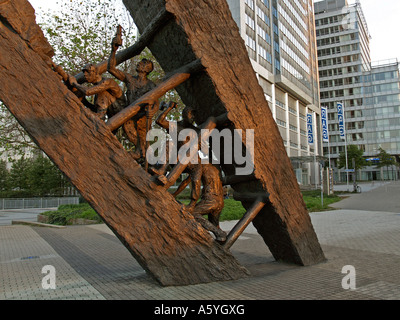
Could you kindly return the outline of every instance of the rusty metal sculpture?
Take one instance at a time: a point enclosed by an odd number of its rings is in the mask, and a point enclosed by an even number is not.
[[[305,265],[315,264],[325,260],[284,147],[283,142],[253,70],[244,45],[225,0],[196,1],[196,10],[192,10],[193,2],[184,0],[124,0],[142,35],[136,44],[115,54],[115,65],[138,54],[147,46],[167,73],[166,78],[159,84],[139,97],[132,98],[128,105],[105,122],[91,113],[83,104],[80,98],[59,80],[59,75],[53,69],[52,56],[53,52],[36,23],[33,9],[26,0],[0,1],[0,98],[38,145],[65,174],[146,271],[162,285],[181,285],[237,279],[248,275],[248,271],[239,264],[229,249],[248,224],[252,221],[276,260]],[[223,244],[215,240],[205,228],[199,228],[199,222],[190,211],[178,203],[167,188],[187,168],[187,164],[176,163],[162,183],[142,168],[131,153],[126,152],[113,133],[146,106],[157,105],[159,98],[175,87],[185,104],[194,107],[197,129],[219,129],[238,130],[255,129],[254,144],[254,170],[252,174],[241,176],[234,174],[240,163],[220,163],[224,175],[223,184],[232,186],[235,198],[242,202],[247,212],[228,235]],[[108,60],[95,66],[100,75],[107,70]],[[75,75],[78,84],[84,82],[84,74]]]
[[[75,89],[83,96],[95,96],[94,101],[94,110],[101,120],[105,120],[109,107],[115,102],[123,96],[122,89],[118,85],[115,80],[103,78],[99,72],[96,66],[92,64],[88,64],[81,69],[84,74],[84,78],[86,82],[92,84],[92,86],[88,87],[81,85],[76,81],[75,77],[69,77],[68,81],[71,86]]]
[[[125,83],[127,90],[126,94],[127,104],[128,105],[134,102],[148,92],[155,88],[156,85],[150,80],[148,79],[148,75],[152,72],[154,67],[152,61],[143,58],[136,66],[137,75],[135,76],[125,72],[116,68],[116,51],[122,44],[121,26],[118,26],[116,35],[112,41],[112,49],[107,68],[108,72],[114,76],[119,80]],[[145,104],[141,105],[142,109],[138,108],[137,113],[129,120],[123,124],[124,131],[127,135],[129,140],[136,146],[135,155],[137,159],[145,157],[146,141],[146,135],[149,130],[151,120],[155,114],[159,109],[159,104],[157,100],[151,105]]]
[[[223,243],[226,241],[226,234],[219,226],[219,217],[224,206],[224,198],[221,172],[217,167],[210,163],[204,163],[197,154],[194,163],[189,163],[185,170],[189,175],[179,186],[173,195],[176,197],[180,192],[187,187],[189,183],[192,183],[191,192],[190,203],[186,206],[186,210],[194,215],[195,219],[207,230],[212,232],[215,236],[218,242]],[[190,107],[185,107],[182,113],[182,120],[176,123],[176,133],[178,134],[184,130],[190,129],[195,130],[196,134],[200,133],[198,128],[193,125],[194,117],[194,110]],[[165,120],[167,114],[177,105],[174,103],[170,103],[166,110],[160,114],[156,121],[158,125],[165,129],[170,133],[170,123]],[[161,180],[169,186],[172,182],[165,180]],[[181,147],[187,142],[183,141],[177,146]],[[208,214],[208,221],[202,217]],[[197,201],[201,198],[201,202]]]

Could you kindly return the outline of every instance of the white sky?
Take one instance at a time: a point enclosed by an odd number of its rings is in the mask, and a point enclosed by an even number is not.
[[[372,37],[370,41],[371,57],[372,61],[386,60],[396,58],[400,61],[400,0],[360,0],[363,11],[368,25],[369,31]],[[52,0],[28,0],[36,10],[40,7],[47,9],[55,10],[59,7],[58,2],[63,0],[56,1]],[[351,5],[356,0],[347,0]]]

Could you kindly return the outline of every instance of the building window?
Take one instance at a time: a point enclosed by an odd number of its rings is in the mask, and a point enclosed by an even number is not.
[[[280,75],[281,68],[280,61],[277,59],[275,59],[275,69],[278,75],[279,73]]]
[[[270,19],[267,14],[265,14],[263,10],[259,7],[257,5],[257,14],[261,20],[267,24],[269,27],[270,25]]]
[[[249,15],[245,14],[246,18],[246,23],[251,29],[255,30],[255,23],[254,19],[252,19]]]
[[[277,124],[281,126],[286,128],[286,122],[279,119],[276,119]]]
[[[248,47],[255,51],[256,51],[256,44],[255,40],[250,37],[251,36],[246,35],[246,40],[245,42]]]
[[[253,11],[254,9],[254,0],[245,0],[245,2]]]
[[[268,8],[270,8],[269,0],[262,0],[262,3]]]
[[[276,102],[276,105],[286,110],[286,107],[284,103],[278,100],[274,101]]]

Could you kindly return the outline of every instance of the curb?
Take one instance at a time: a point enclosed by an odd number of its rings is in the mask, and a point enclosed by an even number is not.
[[[62,228],[66,228],[65,226],[61,226],[57,225],[48,224],[37,222],[24,221],[18,220],[14,220],[10,223],[13,225],[27,225],[41,227],[46,227],[62,229]]]

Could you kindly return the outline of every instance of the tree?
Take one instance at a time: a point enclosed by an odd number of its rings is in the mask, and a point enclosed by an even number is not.
[[[28,169],[28,189],[33,196],[39,196],[41,197],[51,195],[62,195],[65,184],[65,180],[62,174],[48,158],[41,155],[35,158],[31,163]]]
[[[4,160],[0,160],[0,192],[8,191],[9,189],[9,172],[7,169],[6,163]]]
[[[347,159],[348,169],[355,169],[355,177],[357,177],[357,171],[361,169],[367,165],[366,161],[363,155],[364,152],[355,145],[348,145],[347,148]],[[339,154],[338,168],[346,168],[346,156],[345,152],[343,152]]]
[[[122,1],[100,0],[88,0],[86,1],[76,0],[64,1],[60,1],[60,8],[58,12],[39,12],[40,21],[40,25],[44,32],[55,53],[54,61],[59,64],[68,72],[72,74],[77,74],[86,63],[98,63],[109,58],[111,46],[111,41],[115,34],[117,25],[122,25],[124,33],[124,38],[123,47],[128,47],[135,42],[135,34],[136,28],[131,17],[122,5]],[[126,69],[133,67],[131,61],[128,61],[122,66]]]
[[[364,152],[355,145],[348,145],[347,148],[348,168],[357,170],[361,169],[366,166],[366,161],[363,155]],[[339,168],[345,168],[346,166],[346,159],[345,152],[341,152],[339,156],[339,160],[338,165]],[[353,158],[355,161],[355,168],[353,165]]]
[[[379,151],[379,152],[377,156],[379,158],[379,162],[377,166],[377,168],[379,168],[386,167],[387,171],[387,176],[389,179],[389,166],[391,166],[396,165],[396,161],[394,156],[392,156],[388,153],[382,148],[380,146]]]
[[[32,159],[23,157],[22,155],[22,157],[15,161],[13,163],[10,173],[10,185],[12,190],[19,191],[26,191],[30,189],[29,178],[29,172],[32,161]]]
[[[38,150],[38,148],[32,141],[28,135],[25,131],[19,124],[12,114],[8,110],[4,104],[0,100],[0,155],[5,154],[10,158],[17,156],[21,156],[25,154],[26,150]]]
[[[3,167],[5,168],[5,161],[3,166],[0,161],[0,183],[4,180],[1,178],[5,176],[7,188],[0,186],[0,191],[7,191],[7,197],[13,197],[17,196],[30,197],[40,196],[41,197],[50,195],[53,196],[59,196],[63,195],[65,188],[71,186],[64,176],[52,162],[45,156],[41,154],[37,154],[32,158],[26,158],[23,156],[19,159],[14,161],[10,173],[3,174]]]

